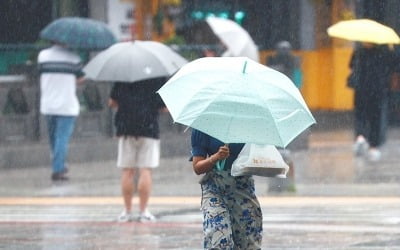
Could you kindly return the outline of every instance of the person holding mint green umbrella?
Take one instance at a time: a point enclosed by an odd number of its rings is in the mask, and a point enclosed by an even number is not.
[[[230,174],[231,170],[232,164],[237,157],[244,146],[244,143],[235,143],[225,144],[221,141],[198,130],[193,129],[191,137],[193,169],[197,175],[203,175],[200,181],[202,192],[201,210],[203,211],[203,249],[261,249],[262,235],[262,213],[260,205],[255,194],[255,188],[252,176],[244,176],[234,177]],[[213,51],[206,51],[205,56],[214,56]]]
[[[314,119],[299,91],[290,79],[279,72],[246,57],[205,57],[193,61],[185,65],[175,74],[157,91],[163,100],[175,122],[188,126],[193,129],[191,138],[193,169],[196,174],[204,175],[201,179],[203,222],[204,249],[261,249],[262,233],[262,214],[259,203],[254,192],[254,182],[252,176],[241,176],[235,177],[231,175],[232,164],[239,154],[245,143],[265,144],[285,147],[305,129],[315,123]]]

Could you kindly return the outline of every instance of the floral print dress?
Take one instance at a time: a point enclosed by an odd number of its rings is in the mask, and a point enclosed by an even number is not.
[[[202,201],[203,221],[204,243],[204,249],[244,249],[248,250],[255,249],[261,249],[262,231],[262,214],[260,205],[254,193],[254,182],[251,176],[233,177],[230,175],[230,171],[219,171],[213,170],[206,175],[201,184],[202,188]]]
[[[213,170],[205,174],[200,182],[202,190],[202,201],[201,206],[203,213],[203,221],[204,249],[241,249],[246,250],[261,249],[262,233],[262,214],[260,205],[255,194],[254,179],[250,176],[245,176],[233,177],[230,173],[230,168],[232,163],[239,153],[243,145],[241,144],[230,144],[230,155],[225,164],[225,169],[221,171],[214,168]],[[192,155],[206,157],[216,152],[223,143],[207,135],[196,130],[192,131]]]

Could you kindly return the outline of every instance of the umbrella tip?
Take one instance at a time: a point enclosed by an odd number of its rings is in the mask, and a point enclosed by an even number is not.
[[[245,73],[247,65],[247,61],[245,61],[243,67],[242,73],[245,74],[246,72]]]

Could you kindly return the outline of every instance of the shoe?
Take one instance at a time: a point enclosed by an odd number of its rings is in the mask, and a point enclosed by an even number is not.
[[[373,162],[376,162],[380,160],[381,158],[381,153],[378,149],[372,148],[368,151],[368,159]]]
[[[362,139],[357,139],[353,146],[353,150],[355,155],[358,156],[364,155],[367,151],[369,146],[365,139],[361,138]]]
[[[64,172],[59,172],[61,173],[53,173],[51,176],[51,180],[56,181],[65,181],[69,180],[69,179]]]
[[[156,221],[156,217],[147,210],[146,210],[140,214],[139,218],[139,222],[154,222]]]
[[[126,212],[125,209],[118,217],[118,219],[117,217],[118,222],[129,222],[133,220],[133,216],[130,212]]]

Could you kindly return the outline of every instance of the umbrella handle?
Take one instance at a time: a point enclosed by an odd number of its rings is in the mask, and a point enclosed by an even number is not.
[[[215,167],[217,170],[217,171],[221,171],[224,170],[226,159],[222,159],[224,160],[219,160],[216,162]],[[228,147],[230,145],[227,143],[223,144]]]
[[[224,160],[220,160],[216,162],[215,167],[217,171],[221,171],[224,170],[226,159],[222,159]]]
[[[247,62],[246,60],[243,66],[242,73],[245,74],[246,72]]]

